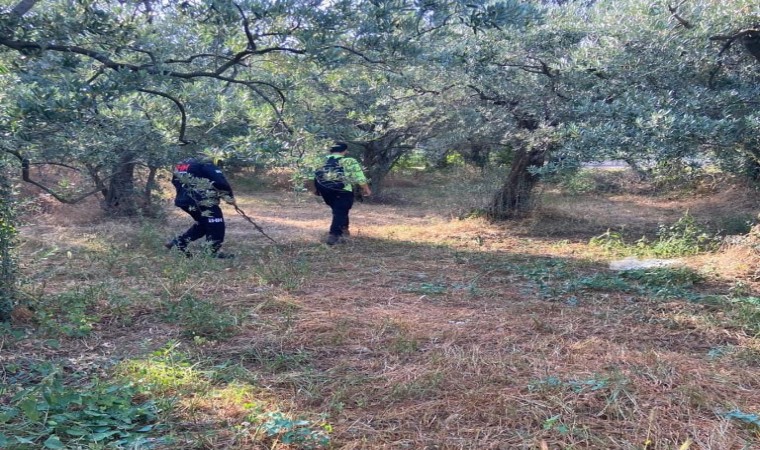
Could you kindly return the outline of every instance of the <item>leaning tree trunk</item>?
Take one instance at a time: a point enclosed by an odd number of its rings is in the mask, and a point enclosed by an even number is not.
[[[529,167],[540,167],[545,163],[546,149],[537,149],[527,150],[523,148],[516,152],[508,177],[501,188],[494,197],[488,210],[488,217],[497,220],[505,220],[519,217],[531,209],[533,205],[532,192],[539,180],[539,175],[530,172]]]
[[[148,175],[143,192],[143,197],[142,201],[143,205],[143,209],[152,210],[153,202],[153,195],[158,189],[157,175],[158,169],[157,167],[150,166]]]

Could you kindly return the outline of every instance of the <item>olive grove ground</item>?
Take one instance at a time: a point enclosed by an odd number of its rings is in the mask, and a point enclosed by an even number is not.
[[[44,382],[43,364],[56,367],[68,389],[87,388],[95,377],[122,386],[136,382],[135,404],[151,399],[158,408],[143,441],[158,448],[524,449],[743,449],[758,445],[760,402],[760,308],[757,301],[757,255],[751,244],[724,244],[712,251],[681,257],[678,268],[621,273],[608,270],[609,261],[626,256],[621,245],[588,244],[590,239],[612,229],[633,242],[690,213],[697,222],[725,230],[754,217],[758,206],[755,189],[730,184],[670,197],[632,190],[592,189],[579,193],[546,186],[538,213],[520,222],[491,223],[469,214],[467,204],[479,196],[478,175],[451,176],[422,175],[390,184],[396,200],[386,204],[357,204],[352,213],[352,238],[348,244],[329,247],[320,243],[329,223],[329,210],[315,197],[286,190],[251,190],[244,179],[237,180],[239,205],[282,245],[274,247],[230,208],[225,209],[229,231],[224,249],[237,254],[235,260],[186,259],[162,249],[164,239],[189,225],[189,218],[170,208],[165,222],[140,223],[103,219],[85,207],[49,205],[23,228],[20,248],[28,304],[16,310],[14,329],[5,333],[0,348],[3,382],[16,385],[0,392],[0,405],[14,406],[13,392]],[[44,440],[44,433],[22,414],[0,425],[0,434]]]

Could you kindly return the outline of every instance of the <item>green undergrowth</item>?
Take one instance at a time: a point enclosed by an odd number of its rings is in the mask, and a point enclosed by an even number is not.
[[[139,389],[132,383],[94,379],[73,381],[60,368],[56,368],[31,384],[17,384],[2,390],[3,397],[9,398],[0,407],[0,447],[21,450],[29,449],[100,448],[152,448],[162,441],[151,436],[158,428],[158,409],[153,400],[138,397]]]
[[[167,435],[177,443],[196,439],[176,424],[193,417],[182,417],[194,411],[183,406],[184,401],[202,402],[206,401],[246,412],[242,418],[219,417],[217,420],[233,430],[239,442],[277,442],[293,444],[300,448],[323,448],[329,445],[330,425],[321,419],[314,420],[282,411],[271,400],[265,389],[257,384],[258,377],[255,373],[231,361],[215,362],[181,351],[179,342],[170,342],[164,347],[154,352],[146,358],[129,360],[116,367],[115,372],[118,377],[140,386],[142,393],[152,398],[165,411],[164,416],[167,423]]]
[[[586,264],[556,259],[536,259],[536,260],[513,262],[494,261],[482,263],[482,269],[493,275],[507,274],[510,280],[522,281],[523,289],[531,296],[573,307],[586,303],[604,301],[612,295],[623,295],[628,298],[652,303],[679,300],[707,307],[703,313],[705,321],[720,327],[737,330],[754,337],[760,336],[760,298],[753,296],[740,286],[726,287],[722,291],[720,284],[706,275],[687,267],[668,267],[646,268],[617,271],[590,267]]]
[[[704,226],[699,224],[688,212],[674,223],[669,225],[660,225],[656,234],[656,239],[650,239],[643,237],[633,242],[626,239],[622,233],[609,230],[601,235],[592,238],[588,243],[593,247],[600,248],[610,255],[664,258],[671,258],[689,256],[716,250],[720,242],[720,238],[715,234],[708,231]]]
[[[670,267],[626,270],[617,272],[605,270],[589,273],[587,269],[578,269],[569,263],[561,260],[538,260],[525,264],[508,264],[502,269],[520,276],[543,298],[555,301],[567,300],[569,296],[574,296],[596,292],[620,292],[655,299],[666,299],[679,298],[697,301],[702,295],[697,289],[700,284],[706,281],[705,276],[689,268],[681,267]]]
[[[47,449],[168,448],[195,448],[195,442],[211,438],[218,433],[226,433],[225,438],[235,440],[242,447],[269,447],[276,443],[291,445],[300,449],[318,449],[329,447],[331,426],[321,416],[307,417],[281,410],[266,389],[257,384],[257,374],[231,361],[216,362],[181,350],[182,344],[171,340],[163,347],[141,358],[128,359],[108,368],[105,363],[72,373],[64,364],[49,362],[30,362],[9,364],[4,367],[7,383],[0,385],[0,447],[15,450]],[[210,429],[198,430],[181,424],[212,420],[216,425]],[[197,406],[205,403],[209,405],[205,410]]]

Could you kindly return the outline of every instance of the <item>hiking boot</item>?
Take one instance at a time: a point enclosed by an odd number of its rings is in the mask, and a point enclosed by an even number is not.
[[[176,241],[173,239],[172,239],[164,243],[164,247],[168,250],[170,250],[176,246]]]
[[[342,236],[349,237],[351,234],[349,228],[348,229],[347,227],[342,229]]]
[[[341,238],[341,237],[336,235],[330,234],[327,239],[326,244],[329,245],[334,245],[339,242],[340,242]]]

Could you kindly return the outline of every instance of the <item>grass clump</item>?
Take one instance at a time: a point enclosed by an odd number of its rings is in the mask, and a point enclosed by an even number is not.
[[[751,336],[760,336],[760,297],[740,297],[738,298],[733,298],[729,300],[729,311],[726,317],[735,325]]]
[[[183,327],[183,333],[186,337],[216,340],[224,340],[234,335],[240,323],[240,317],[228,309],[210,301],[196,298],[190,295],[186,295],[177,302],[168,304],[165,317],[168,321],[177,322]]]
[[[633,243],[626,242],[622,234],[609,230],[601,235],[592,238],[589,242],[591,246],[600,248],[611,254],[623,256],[631,256],[668,258],[690,256],[715,250],[719,243],[719,239],[697,223],[693,217],[687,213],[671,225],[660,225],[656,240],[650,240],[644,237]]]
[[[149,358],[128,360],[119,365],[116,372],[118,376],[140,386],[142,392],[155,397],[168,397],[181,392],[189,392],[206,388],[208,384],[198,366],[191,362],[188,356],[176,350],[180,344],[176,342],[168,342],[166,346],[152,353]]]
[[[527,280],[542,298],[549,300],[562,300],[581,293],[602,292],[622,292],[659,299],[666,298],[681,298],[695,300],[700,297],[693,289],[705,280],[705,276],[689,268],[683,267],[668,267],[626,270],[619,272],[604,271],[588,274],[581,268],[572,266],[563,261],[549,260],[539,260],[525,264],[507,264],[509,272],[516,274]]]
[[[40,298],[31,305],[31,309],[35,312],[34,317],[43,333],[50,336],[87,337],[93,330],[94,326],[99,320],[98,315],[94,312],[96,304],[102,293],[100,289],[96,287],[87,288],[64,292],[54,296]]]
[[[256,277],[257,281],[260,286],[277,286],[285,290],[294,290],[299,288],[304,282],[311,269],[303,255],[296,255],[292,258],[275,250],[260,255],[252,270]]]

